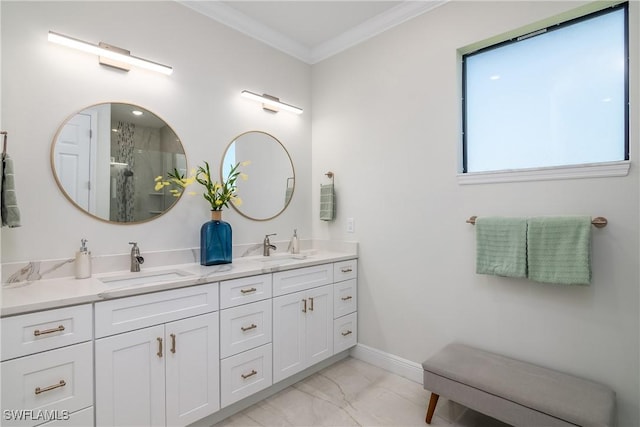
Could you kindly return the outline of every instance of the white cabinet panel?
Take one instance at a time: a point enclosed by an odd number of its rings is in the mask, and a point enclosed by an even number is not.
[[[254,276],[220,282],[220,308],[223,309],[249,303],[271,298],[272,294],[272,274],[263,274],[265,275]]]
[[[319,288],[315,288],[307,291],[308,309],[306,319],[306,349],[307,367],[315,364],[333,355],[333,286],[324,286]]]
[[[97,338],[172,321],[187,317],[206,313],[218,310],[218,283],[213,283],[204,285],[194,286],[130,297],[95,303],[95,334]]]
[[[349,280],[334,284],[334,317],[337,318],[356,311],[357,307],[357,279],[351,279]]]
[[[357,278],[357,259],[353,259],[334,263],[334,282],[338,282]]]
[[[274,383],[305,369],[305,329],[306,301],[302,292],[277,297],[273,299],[273,379]]]
[[[96,425],[101,426],[165,426],[165,379],[164,354],[166,347],[164,340],[164,326],[160,325],[96,340],[95,345],[96,371]]]
[[[25,410],[61,411],[65,410],[72,412],[91,406],[93,402],[93,360],[92,343],[88,342],[2,362],[0,366],[2,377],[2,408],[8,410]],[[23,419],[3,420],[3,425],[30,426],[41,424],[44,420],[34,420],[29,417],[21,417]]]
[[[222,360],[221,363],[221,399],[222,407],[225,407],[272,385],[272,344],[262,346]]]
[[[218,313],[215,312],[173,322],[165,325],[166,389],[166,421],[169,426],[186,425],[205,417],[219,409],[219,386],[218,362],[219,356],[218,345]]]
[[[317,266],[303,268],[273,273],[273,297],[295,292],[305,290],[324,285],[329,284],[333,282],[333,264],[326,264]]]
[[[270,300],[265,300],[224,310],[221,311],[221,326],[220,330],[221,354],[221,358],[225,358],[261,345],[271,342],[272,336],[272,304]]]
[[[1,323],[2,339],[2,360],[4,360],[91,340],[93,333],[93,323],[92,308],[90,304],[63,308],[3,318]]]
[[[338,353],[356,345],[357,343],[357,313],[353,313],[334,320],[334,353]]]
[[[332,355],[333,351],[333,289],[331,285],[321,287],[282,296],[273,299],[273,333],[274,383],[282,380]]]

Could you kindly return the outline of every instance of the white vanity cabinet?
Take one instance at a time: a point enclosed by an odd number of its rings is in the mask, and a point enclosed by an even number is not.
[[[278,382],[319,362],[333,355],[333,285],[333,264],[322,265],[274,273],[274,294],[281,294],[273,298],[273,381]],[[294,290],[298,292],[286,293]]]
[[[225,407],[272,385],[272,306],[271,302],[272,288],[272,274],[265,274],[220,282],[220,305],[225,308],[220,312],[220,329],[221,407]]]
[[[218,284],[214,283],[95,303],[96,339],[95,343],[96,401],[96,423],[100,426],[126,425],[147,426],[184,426],[219,410],[219,351]]]
[[[2,426],[35,426],[49,421],[58,426],[72,426],[79,420],[87,421],[86,425],[93,425],[93,383],[92,312],[91,305],[83,305],[2,318],[2,362],[0,366],[2,381]]]
[[[334,332],[334,353],[338,353],[356,345],[357,343],[357,261],[356,259],[334,263],[334,320],[333,324]]]

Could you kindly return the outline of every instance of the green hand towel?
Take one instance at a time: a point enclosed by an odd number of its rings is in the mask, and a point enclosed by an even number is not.
[[[335,195],[334,188],[334,184],[328,184],[326,185],[321,185],[320,194],[320,219],[326,221],[330,221],[334,220],[336,211]]]
[[[527,277],[526,251],[527,223],[526,218],[485,217],[476,219],[475,225],[476,229],[476,273],[521,278]]]
[[[15,181],[13,161],[8,154],[3,154],[2,161],[2,168],[0,169],[1,183],[0,193],[1,198],[0,203],[0,211],[2,223],[2,226],[7,226],[11,228],[20,227],[20,211],[17,204],[17,198],[15,188]]]
[[[575,284],[586,285],[590,284],[591,278],[590,251],[591,229],[591,217],[578,216],[576,217],[546,217],[530,218],[528,222],[528,259],[529,279],[540,282],[558,284]]]

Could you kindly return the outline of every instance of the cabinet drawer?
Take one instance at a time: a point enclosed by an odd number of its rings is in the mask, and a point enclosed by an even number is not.
[[[331,264],[309,267],[273,273],[273,296],[278,296],[311,288],[328,284],[333,282],[333,264]]]
[[[334,284],[334,317],[337,318],[356,311],[357,309],[357,279],[351,279],[351,280],[340,282]]]
[[[270,300],[265,300],[224,310],[220,312],[220,357],[225,358],[233,355],[271,342],[272,338],[272,305]]]
[[[225,281],[220,283],[220,308],[223,309],[266,299],[272,296],[272,274],[266,274],[264,275],[255,276]]]
[[[349,348],[357,344],[357,313],[353,313],[334,320],[334,355]]]
[[[334,281],[337,282],[353,279],[357,277],[357,258],[352,260],[342,261],[333,264],[334,268]]]
[[[88,342],[2,362],[2,408],[10,410],[34,410],[34,415],[40,410],[61,413],[65,411],[73,412],[93,405],[93,363],[92,342]],[[31,426],[44,423],[45,419],[30,419],[24,416],[22,420],[4,420],[4,425]]]
[[[163,323],[218,310],[218,283],[213,283],[204,285],[195,286],[101,302],[95,304],[95,336],[99,338],[132,330]]]
[[[228,358],[221,360],[221,407],[225,407],[272,385],[272,345],[269,344],[250,350]]]
[[[11,317],[3,318],[1,322],[2,340],[2,361],[25,355],[32,354],[85,341],[92,340],[92,311],[91,304],[44,311]]]
[[[39,427],[87,427],[94,426],[94,416],[93,407],[91,407],[72,413],[68,414],[68,416],[62,416],[61,419],[53,420],[42,425]]]

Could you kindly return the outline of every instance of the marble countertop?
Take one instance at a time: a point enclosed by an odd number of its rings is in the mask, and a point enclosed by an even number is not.
[[[135,295],[238,278],[335,262],[357,258],[356,254],[330,251],[317,251],[303,251],[300,256],[282,256],[266,257],[258,256],[235,258],[231,264],[204,266],[194,263],[167,265],[162,267],[142,268],[141,273],[132,273],[128,271],[118,271],[96,274],[86,279],[76,279],[72,277],[65,277],[5,284],[2,289],[1,315],[2,317],[55,308]],[[105,283],[99,279],[123,277],[133,277],[165,271],[177,271],[188,274],[180,278],[137,285],[122,286],[116,283]]]

